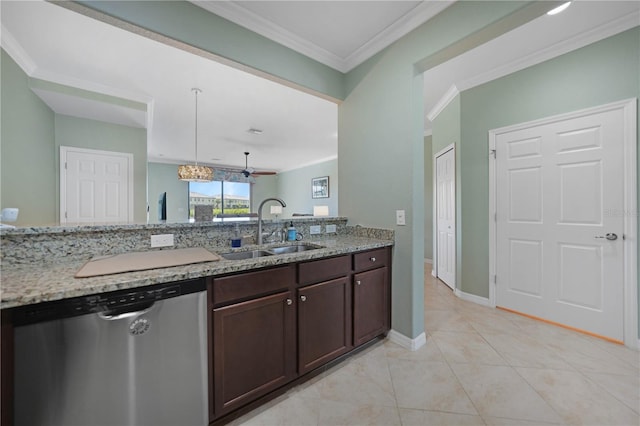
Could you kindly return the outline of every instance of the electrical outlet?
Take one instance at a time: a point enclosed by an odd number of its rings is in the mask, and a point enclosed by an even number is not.
[[[321,232],[321,225],[315,225],[309,227],[310,233],[311,235],[320,234]]]
[[[396,224],[399,225],[406,225],[406,223],[405,210],[396,210]]]
[[[328,224],[327,226],[326,224],[325,231],[327,233],[336,233],[336,225],[334,224]]]
[[[152,235],[151,238],[151,246],[152,248],[161,247],[173,246],[174,244],[174,234],[160,234],[158,235]]]

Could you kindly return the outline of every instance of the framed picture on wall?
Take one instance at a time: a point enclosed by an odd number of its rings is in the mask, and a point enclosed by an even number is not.
[[[322,177],[312,178],[312,198],[329,198],[329,176]]]

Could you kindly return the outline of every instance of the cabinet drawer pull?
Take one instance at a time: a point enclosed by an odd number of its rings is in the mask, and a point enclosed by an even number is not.
[[[292,303],[292,300],[289,298],[286,299],[286,304],[288,305],[292,305],[293,301]]]
[[[376,258],[375,257],[371,257],[370,260],[371,262],[375,262],[376,260]]]
[[[307,300],[305,299],[307,299],[305,295],[301,295],[300,298],[300,300],[303,302]]]
[[[357,285],[361,285],[361,281],[359,280],[357,280],[356,283]]]

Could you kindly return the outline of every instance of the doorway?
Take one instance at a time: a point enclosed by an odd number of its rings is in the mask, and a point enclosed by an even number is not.
[[[435,275],[454,291],[456,287],[456,208],[455,177],[456,173],[455,166],[455,146],[452,144],[435,154],[434,158],[435,192],[435,242],[436,246],[434,252],[435,257],[434,261]]]
[[[77,224],[130,223],[133,218],[133,154],[60,146],[60,224]]]
[[[494,154],[490,174],[490,205],[491,265],[492,269],[490,298],[493,305],[622,343],[637,345],[636,217],[630,213],[636,210],[636,100],[634,99],[490,131],[490,150]]]

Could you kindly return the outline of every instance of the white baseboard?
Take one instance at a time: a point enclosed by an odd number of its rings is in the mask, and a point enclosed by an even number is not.
[[[480,305],[484,306],[491,307],[490,303],[488,298],[482,297],[468,293],[466,293],[458,289],[454,289],[454,294],[458,297],[464,300],[479,304]]]
[[[428,258],[424,258],[424,263],[427,264],[433,264],[433,260]]]
[[[390,341],[412,351],[414,351],[426,344],[426,335],[423,331],[420,335],[413,339],[412,339],[394,330],[389,330],[388,337]]]
[[[435,278],[437,278],[436,272],[435,269],[436,268],[432,269],[431,275]]]

